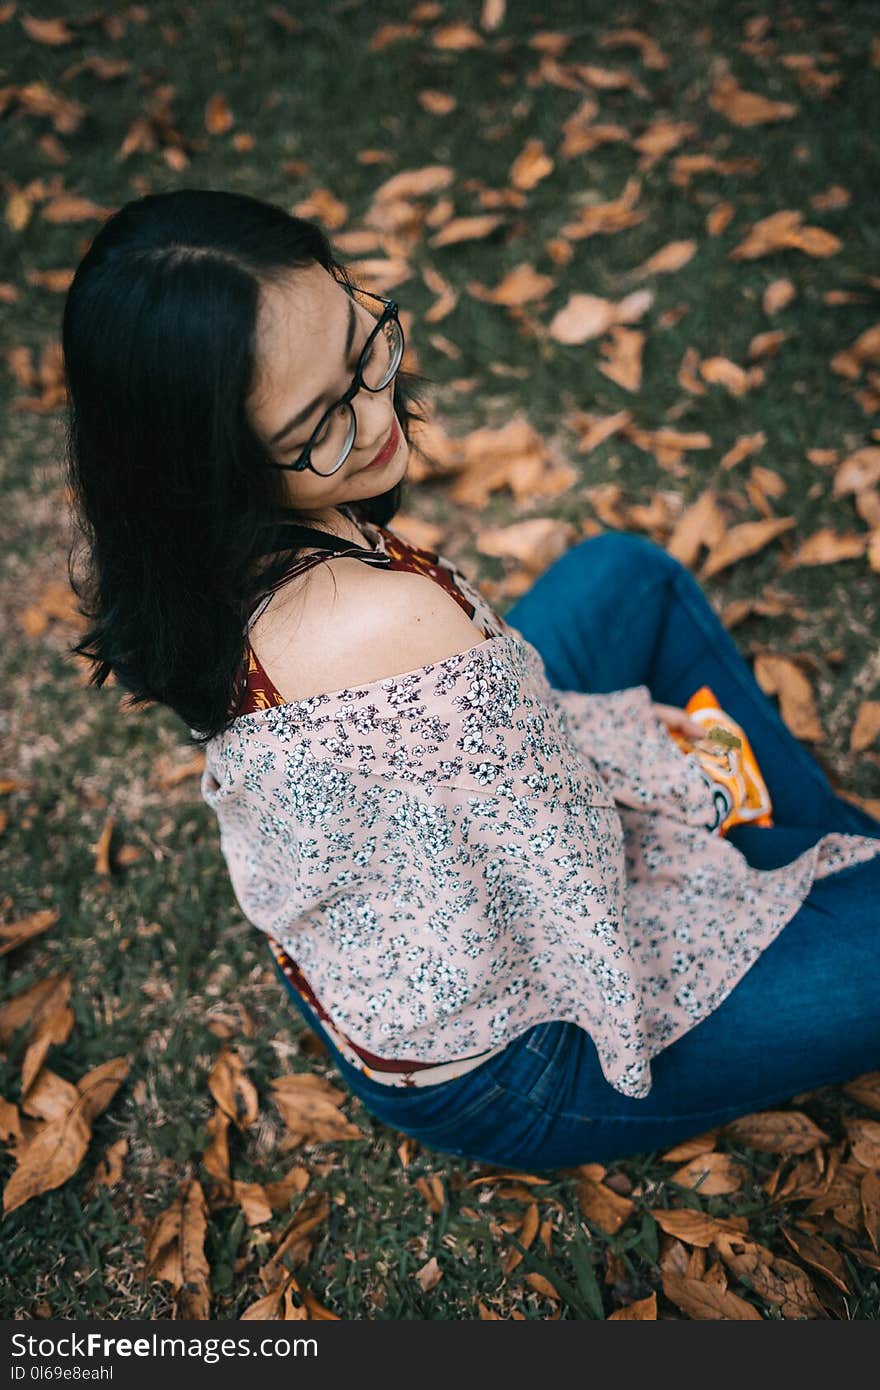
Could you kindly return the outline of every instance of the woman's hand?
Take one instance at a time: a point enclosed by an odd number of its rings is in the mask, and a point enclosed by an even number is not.
[[[679,731],[688,738],[702,738],[705,732],[702,726],[690,717],[685,710],[657,702],[652,702],[655,711],[668,727]]]

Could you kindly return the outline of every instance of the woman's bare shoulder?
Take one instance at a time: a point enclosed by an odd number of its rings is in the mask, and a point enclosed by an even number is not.
[[[307,571],[308,587],[301,588],[299,579],[282,588],[252,628],[249,636],[255,653],[283,699],[290,702],[411,671],[469,648],[484,640],[483,630],[471,621],[456,600],[427,575],[370,566],[354,557],[336,557]]]

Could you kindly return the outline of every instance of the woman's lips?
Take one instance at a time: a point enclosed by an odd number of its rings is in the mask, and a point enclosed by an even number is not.
[[[389,461],[391,457],[396,450],[399,438],[399,432],[396,418],[393,423],[391,433],[387,442],[372,461],[363,467],[362,471],[367,468],[378,467]]]

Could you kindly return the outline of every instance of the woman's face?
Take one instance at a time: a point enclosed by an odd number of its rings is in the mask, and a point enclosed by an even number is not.
[[[283,283],[263,285],[257,329],[257,375],[247,409],[253,426],[278,463],[295,462],[325,411],[350,387],[362,348],[378,319],[346,291],[322,265],[315,263],[291,273]],[[320,476],[312,469],[281,472],[288,506],[313,514],[382,494],[392,488],[405,475],[409,454],[392,405],[394,379],[378,394],[362,389],[352,403],[358,425],[354,445],[343,465],[331,476]],[[383,464],[364,470],[386,443],[394,423],[400,439],[392,457]],[[349,322],[349,305],[356,316],[355,334],[347,361],[343,357]],[[277,440],[273,438],[311,404],[309,414]]]

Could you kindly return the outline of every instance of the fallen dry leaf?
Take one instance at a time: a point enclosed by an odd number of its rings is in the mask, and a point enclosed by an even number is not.
[[[634,1302],[621,1308],[610,1314],[608,1320],[657,1320],[657,1302],[656,1293],[652,1292],[648,1297]]]
[[[260,1272],[261,1280],[268,1292],[287,1271],[286,1259],[297,1265],[305,1264],[310,1257],[314,1239],[314,1232],[328,1217],[330,1206],[329,1199],[325,1193],[314,1192],[305,1196],[287,1226],[281,1234],[274,1254]]]
[[[665,1295],[693,1320],[762,1320],[759,1312],[754,1306],[734,1293],[722,1289],[716,1285],[682,1275],[663,1273],[662,1284]]]
[[[716,491],[711,487],[704,490],[696,500],[681,513],[665,545],[666,551],[688,568],[692,568],[702,547],[714,551],[720,546],[727,532],[725,518],[718,504]]]
[[[75,1085],[43,1066],[21,1100],[21,1109],[24,1114],[46,1121],[52,1121],[63,1117],[77,1101],[80,1093]]]
[[[859,1076],[844,1085],[843,1090],[844,1094],[873,1109],[880,1111],[880,1071],[874,1071]]]
[[[714,1152],[693,1157],[685,1164],[670,1176],[670,1181],[684,1187],[697,1190],[703,1195],[723,1195],[738,1191],[747,1177],[747,1169],[726,1154]]]
[[[217,1104],[230,1118],[239,1130],[244,1131],[255,1121],[259,1112],[259,1103],[256,1089],[247,1075],[241,1058],[237,1050],[223,1047],[208,1078],[208,1086]]]
[[[641,278],[660,273],[674,273],[684,268],[694,257],[698,249],[696,241],[691,239],[669,242],[629,273],[631,278]]]
[[[442,1276],[442,1272],[439,1268],[436,1257],[432,1256],[413,1276],[417,1281],[424,1292],[429,1292],[436,1288]]]
[[[849,749],[855,753],[862,753],[880,737],[880,699],[865,699],[859,706],[859,711],[855,718],[855,723],[849,736]]]
[[[773,214],[755,223],[741,243],[729,253],[729,259],[734,260],[756,259],[780,250],[799,249],[814,257],[826,257],[837,253],[842,245],[840,239],[823,229],[803,225],[800,211],[786,209]]]
[[[789,658],[765,652],[756,654],[753,665],[754,676],[764,693],[778,696],[781,716],[788,727],[798,738],[815,743],[824,742],[826,737],[820,722],[813,691],[808,678],[797,664]]]
[[[799,1111],[763,1111],[741,1117],[724,1127],[723,1133],[727,1140],[761,1152],[789,1154],[802,1154],[829,1142],[829,1136],[811,1121],[807,1115]]]
[[[742,559],[757,553],[778,536],[796,526],[797,522],[793,516],[741,523],[728,529],[714,546],[699,573],[701,582]]]
[[[83,1112],[82,1097],[78,1099],[63,1116],[44,1125],[24,1147],[16,1151],[17,1166],[10,1177],[3,1192],[3,1210],[7,1215],[35,1197],[63,1185],[78,1169],[87,1150],[91,1135],[91,1128]]]
[[[616,1234],[635,1209],[634,1203],[628,1198],[615,1192],[600,1182],[583,1175],[577,1185],[576,1194],[581,1213],[591,1222],[608,1235]]]
[[[616,323],[610,330],[609,337],[600,344],[606,359],[596,364],[600,372],[622,388],[633,392],[640,389],[642,380],[642,356],[645,340],[645,334],[638,330],[627,329]]]
[[[283,1147],[288,1149],[305,1142],[365,1139],[364,1133],[339,1110],[339,1103],[346,1099],[346,1094],[315,1073],[303,1072],[280,1076],[271,1082],[273,1097],[288,1130]]]
[[[96,1168],[92,1181],[92,1189],[102,1186],[112,1189],[118,1184],[122,1176],[124,1159],[128,1151],[128,1140],[123,1137],[106,1148]]]
[[[730,73],[719,73],[708,97],[708,105],[732,123],[743,128],[794,118],[799,109],[796,104],[771,100],[760,94],[743,89]]]
[[[0,957],[44,932],[58,920],[61,912],[57,909],[43,909],[10,923],[0,926]]]
[[[178,1312],[181,1319],[206,1320],[210,1317],[210,1272],[204,1248],[207,1225],[207,1209],[201,1185],[197,1180],[187,1180],[182,1183],[172,1204],[157,1217],[150,1230],[145,1247],[147,1273],[153,1278],[171,1284]]]
[[[234,118],[225,96],[221,93],[216,93],[206,101],[204,121],[206,131],[213,135],[222,134],[231,129],[234,123]]]

